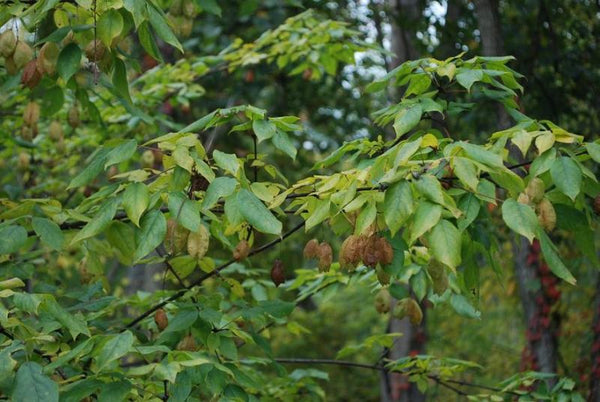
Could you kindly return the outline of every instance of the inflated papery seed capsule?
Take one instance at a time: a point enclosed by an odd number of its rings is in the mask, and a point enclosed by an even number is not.
[[[30,164],[30,156],[29,154],[25,152],[21,152],[18,156],[17,166],[19,170],[23,170],[23,171],[28,169]]]
[[[194,338],[191,334],[187,334],[177,345],[176,348],[177,350],[186,351],[195,351],[198,349],[197,344]]]
[[[42,47],[38,55],[37,62],[37,68],[41,75],[45,74],[52,75],[56,72],[56,66],[58,58],[59,53],[59,49],[55,42],[46,42]]]
[[[49,126],[49,136],[52,140],[57,141],[61,138],[63,137],[63,131],[61,123],[55,120],[54,119]]]
[[[378,241],[380,250],[381,250],[381,258],[379,262],[380,264],[384,265],[388,265],[392,263],[394,255],[393,249],[391,245],[389,243],[384,237],[380,237]]]
[[[23,119],[25,124],[29,126],[33,126],[39,121],[40,115],[40,106],[36,102],[32,101],[26,105],[23,114]]]
[[[0,34],[0,55],[3,57],[8,58],[12,56],[15,50],[17,42],[17,39],[12,29],[8,29]]]
[[[538,211],[537,215],[541,226],[545,230],[549,232],[555,228],[556,222],[556,213],[554,208],[551,202],[547,198],[543,198],[539,203],[537,207]]]
[[[448,278],[445,267],[438,261],[434,259],[430,259],[429,264],[427,267],[427,271],[432,279],[434,293],[439,295],[443,294],[448,287]]]
[[[325,272],[329,271],[333,260],[333,254],[331,246],[327,242],[323,242],[319,245],[318,252],[318,267],[320,272]]]
[[[544,181],[537,177],[533,177],[529,182],[525,190],[525,192],[529,199],[532,203],[536,204],[540,202],[544,196],[545,190],[545,186]]]
[[[272,281],[275,285],[277,287],[283,283],[285,282],[285,274],[282,261],[278,259],[276,259],[273,263],[270,273],[270,276]]]
[[[210,237],[208,230],[205,226],[201,224],[197,232],[190,232],[188,236],[187,243],[187,250],[189,255],[198,259],[199,260],[205,256],[208,250]]]
[[[362,260],[364,264],[374,269],[382,258],[382,251],[379,247],[379,240],[377,236],[373,235],[368,237],[365,241],[362,252]]]
[[[33,131],[34,131],[31,127],[27,125],[23,125],[21,128],[21,137],[26,141],[32,141],[33,137]]]
[[[162,308],[155,311],[154,320],[159,330],[162,331],[168,326],[168,318],[166,313]]]
[[[523,193],[520,193],[517,199],[518,202],[526,205],[530,205],[531,203],[531,201],[529,197],[526,193],[522,192]]]
[[[250,250],[249,242],[245,240],[241,240],[236,246],[233,252],[233,258],[237,261],[243,260],[247,257]]]
[[[15,50],[12,56],[14,62],[17,69],[20,69],[26,65],[33,57],[33,51],[31,47],[26,43],[22,41],[18,41],[16,45]]]
[[[154,153],[150,150],[145,150],[142,155],[141,158],[141,163],[142,167],[146,168],[150,168],[153,167],[155,161],[154,157]]]
[[[79,112],[77,105],[73,105],[69,110],[67,115],[67,119],[68,123],[72,128],[76,128],[78,127],[80,123]]]
[[[309,259],[316,258],[318,257],[318,253],[319,243],[317,239],[310,239],[306,244],[303,251],[304,258]]]
[[[360,261],[361,255],[362,250],[359,249],[359,242],[360,244],[359,236],[353,235],[349,235],[344,241],[341,246],[339,256],[340,267],[343,269],[353,270]]]
[[[378,313],[383,314],[389,312],[391,307],[391,297],[387,289],[380,289],[376,295],[374,301],[375,308]]]
[[[418,304],[414,299],[410,298],[406,298],[399,300],[393,310],[392,315],[398,319],[402,319],[408,317],[410,321],[413,325],[417,325],[421,323],[423,316],[422,310]]]
[[[40,73],[37,68],[37,60],[35,59],[28,62],[25,67],[22,74],[21,79],[21,83],[25,86],[31,89],[37,86],[40,81],[42,77]]]
[[[106,46],[99,40],[93,40],[86,46],[85,51],[86,56],[91,62],[96,62],[100,61],[104,57],[106,50]]]
[[[376,269],[376,273],[379,283],[383,286],[388,285],[390,282],[390,275],[379,265],[377,265]]]
[[[187,242],[189,234],[189,230],[178,224],[175,219],[170,218],[167,222],[167,229],[164,244],[167,251],[172,255],[176,255],[186,250],[187,246]]]
[[[193,24],[194,20],[192,18],[182,17],[180,19],[179,32],[180,36],[185,38],[190,36],[192,32],[193,28]]]
[[[182,5],[182,10],[184,15],[189,18],[193,18],[197,15],[198,11],[194,2],[186,1],[184,1]]]

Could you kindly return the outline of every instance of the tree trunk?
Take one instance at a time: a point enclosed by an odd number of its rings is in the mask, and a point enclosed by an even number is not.
[[[588,397],[588,401],[600,401],[600,275],[599,273],[596,285],[595,298],[593,306],[594,313],[592,346],[591,351],[591,362],[590,383],[590,388]]]
[[[396,55],[392,61],[391,66],[393,68],[405,61],[418,58],[419,56],[414,44],[415,30],[411,29],[418,20],[421,15],[421,9],[418,0],[388,0],[387,3],[391,28],[391,51]]]

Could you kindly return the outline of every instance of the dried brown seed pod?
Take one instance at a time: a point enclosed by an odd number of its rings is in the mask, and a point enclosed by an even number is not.
[[[545,230],[549,232],[555,228],[556,222],[556,213],[554,208],[551,202],[547,198],[543,198],[539,203],[537,207],[538,211],[538,219],[542,227]]]
[[[145,150],[142,155],[141,158],[141,163],[142,167],[147,168],[152,168],[154,165],[155,160],[153,151],[151,150]]]
[[[273,263],[270,273],[271,279],[275,285],[277,287],[283,283],[285,282],[285,274],[282,261],[278,259],[276,259]]]
[[[374,268],[382,259],[382,251],[379,247],[379,238],[374,235],[366,238],[362,251],[362,260],[364,264],[372,268]]]
[[[306,244],[303,252],[304,258],[308,259],[317,258],[318,256],[318,252],[319,244],[318,240],[314,239],[310,239]]]
[[[12,56],[15,50],[17,42],[17,39],[12,29],[8,29],[1,34],[0,35],[0,55],[3,57],[8,58]]]
[[[101,41],[97,39],[98,40],[93,40],[86,46],[85,51],[86,56],[89,60],[93,62],[97,62],[101,60],[104,56],[106,51],[106,47]]]
[[[250,250],[249,243],[245,240],[241,240],[236,246],[233,252],[233,258],[237,261],[243,260],[247,257]]]
[[[391,307],[391,297],[387,289],[381,289],[376,295],[374,300],[375,308],[378,313],[383,314],[389,312]]]
[[[376,268],[376,273],[379,283],[383,286],[388,285],[390,282],[390,274],[388,274],[379,264]]]
[[[26,141],[32,141],[32,140],[34,137],[34,131],[31,127],[27,125],[23,125],[21,128],[21,137]]]
[[[329,271],[331,265],[333,260],[333,252],[331,247],[327,242],[322,242],[318,248],[318,267],[320,272],[325,272]]]
[[[177,345],[176,348],[177,350],[188,351],[195,351],[198,349],[197,344],[194,338],[191,334],[187,334]]]
[[[394,252],[392,247],[389,243],[384,237],[380,237],[378,243],[379,241],[379,245],[381,252],[381,257],[380,264],[384,265],[388,265],[392,263],[394,255]]]
[[[9,75],[14,75],[17,73],[18,69],[12,57],[9,57],[5,59],[5,67]]]
[[[67,119],[68,123],[72,128],[76,128],[78,127],[80,123],[79,112],[77,105],[73,105],[69,110],[68,112]]]
[[[350,269],[355,268],[360,261],[361,255],[361,251],[358,247],[360,242],[359,236],[353,235],[349,235],[344,241],[341,246],[339,255],[339,259],[340,265],[342,269]]]
[[[189,254],[199,260],[204,257],[207,251],[209,246],[210,236],[208,230],[205,226],[201,224],[197,232],[190,232],[188,236],[187,243],[187,250]]]
[[[17,166],[19,170],[23,170],[23,171],[28,169],[30,164],[30,156],[29,154],[25,152],[21,152],[18,156]]]
[[[417,325],[421,323],[423,318],[423,314],[421,309],[418,303],[414,299],[410,298],[405,298],[398,301],[392,312],[393,316],[398,319],[402,319],[408,317],[410,321],[413,325]]]
[[[533,177],[529,182],[526,188],[525,187],[525,192],[531,202],[535,204],[539,203],[543,199],[545,191],[545,186],[544,181],[537,177]]]
[[[168,318],[166,313],[163,308],[156,310],[154,317],[154,320],[159,330],[162,331],[168,326]]]
[[[531,203],[531,201],[529,197],[526,193],[522,192],[524,193],[520,193],[517,199],[518,202],[526,205],[530,205]]]
[[[28,62],[25,67],[22,74],[21,79],[21,83],[28,88],[32,89],[38,85],[42,77],[40,73],[37,68],[37,60],[35,59]]]
[[[40,105],[33,101],[28,103],[24,110],[23,115],[23,119],[25,124],[29,126],[33,126],[39,121],[40,115]]]
[[[175,255],[180,253],[186,250],[189,233],[189,230],[178,224],[175,219],[169,219],[167,222],[167,231],[165,239],[165,247],[170,254]]]

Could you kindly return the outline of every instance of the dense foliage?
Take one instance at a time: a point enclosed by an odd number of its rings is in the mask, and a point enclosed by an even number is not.
[[[407,318],[417,326],[423,318],[421,302],[477,320],[483,266],[490,266],[500,279],[506,268],[499,262],[512,231],[540,249],[550,273],[576,287],[577,279],[563,261],[557,240],[575,236],[578,252],[597,264],[593,233],[600,189],[594,171],[600,160],[600,145],[551,122],[527,117],[517,100],[522,93],[521,76],[510,67],[513,58],[458,55],[446,59],[424,58],[406,62],[365,86],[340,72],[358,58],[383,52],[346,23],[328,19],[313,10],[304,11],[253,37],[222,44],[215,39],[205,52],[189,36],[199,12],[218,25],[223,11],[214,1],[46,1],[15,1],[0,9],[1,99],[0,188],[0,396],[22,401],[81,400],[324,400],[322,382],[328,375],[314,366],[290,371],[283,364],[302,363],[276,355],[272,344],[308,332],[310,323],[296,307],[315,298],[332,299],[346,287],[355,292],[355,308],[369,310],[355,330],[359,339],[342,340],[329,363],[402,373],[424,390],[461,385],[460,376],[481,366],[455,356],[411,355],[396,360],[377,357],[402,334],[386,333],[370,304],[365,309],[363,297],[373,298],[377,312]],[[223,101],[223,93],[239,88],[219,88],[220,81],[251,87],[260,66],[286,85],[317,87],[352,86],[331,98],[357,104],[353,121],[368,121],[368,129],[351,131],[337,148],[324,156],[318,152],[338,140],[322,132],[323,121],[312,122],[295,100],[280,104],[251,103],[255,91],[240,89],[238,99]],[[472,399],[515,398],[582,400],[567,376],[548,386],[552,374],[527,371],[469,395]],[[499,106],[517,123],[506,130],[485,133],[454,132],[459,122],[485,110],[491,120]],[[304,262],[285,257],[281,247],[291,243],[304,254]],[[133,285],[131,272],[146,271],[152,286]],[[302,245],[296,240],[303,229],[313,239]],[[372,358],[371,363],[349,361],[353,356]]]

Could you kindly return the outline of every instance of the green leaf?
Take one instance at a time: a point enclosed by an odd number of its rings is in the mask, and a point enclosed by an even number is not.
[[[589,143],[585,143],[585,147],[587,151],[590,156],[595,162],[600,163],[600,144],[593,142]]]
[[[328,198],[327,200],[315,200],[316,206],[309,211],[309,215],[306,221],[305,227],[307,231],[319,224],[329,217],[329,215],[331,202]]]
[[[164,330],[165,333],[186,330],[194,324],[198,317],[198,311],[195,309],[184,309],[176,312],[176,313],[169,321],[168,326]]]
[[[402,181],[393,184],[386,190],[385,195],[383,208],[385,221],[393,237],[405,221],[411,216],[415,209],[410,182]]]
[[[411,243],[428,231],[439,222],[442,212],[441,206],[424,201],[423,201],[418,204],[411,228],[410,235],[410,241]]]
[[[67,188],[67,190],[72,188],[84,186],[94,179],[99,173],[103,171],[107,157],[109,153],[109,149],[100,149],[93,157],[91,162],[76,176],[72,179]]]
[[[472,306],[469,302],[463,295],[457,294],[453,294],[450,300],[451,305],[458,314],[471,318],[481,319],[480,318],[481,313]]]
[[[192,173],[192,169],[194,164],[194,161],[190,154],[189,150],[186,146],[178,145],[175,149],[172,154],[173,159],[176,163],[179,166],[191,173]],[[217,152],[219,151],[214,151]]]
[[[46,295],[43,305],[45,311],[57,321],[67,330],[68,330],[73,340],[75,340],[79,334],[83,334],[89,337],[91,336],[88,328],[84,320],[71,314],[62,308],[51,295]]]
[[[112,82],[114,87],[116,91],[121,97],[125,99],[130,103],[132,102],[129,91],[129,84],[128,84],[126,68],[124,61],[119,58],[114,58],[114,64],[112,78]]]
[[[475,82],[482,80],[483,76],[483,72],[480,70],[476,70],[461,68],[458,69],[458,74],[456,74],[456,79],[460,85],[464,87],[469,92],[471,87]]]
[[[56,67],[59,75],[64,81],[68,81],[77,71],[79,71],[82,52],[78,45],[73,42],[64,47],[59,54]]]
[[[450,222],[446,220],[441,220],[431,231],[428,238],[433,257],[454,270],[461,262],[461,234],[455,226]]]
[[[59,397],[58,384],[53,381],[42,373],[42,366],[34,362],[25,362],[20,367],[15,377],[14,388],[12,396],[12,400],[16,402],[59,402]]]
[[[189,199],[182,192],[173,192],[169,194],[168,206],[172,216],[183,226],[193,232],[197,232],[201,223],[201,219],[197,205],[197,203]]]
[[[222,13],[221,9],[216,0],[195,0],[196,4],[203,10],[211,14],[221,17],[221,13]]]
[[[520,203],[513,199],[506,199],[502,205],[502,217],[508,227],[517,233],[525,237],[531,242],[535,236],[539,229],[539,223],[536,214],[530,206]]]
[[[139,219],[148,207],[150,199],[148,188],[145,184],[139,182],[130,184],[123,193],[123,206],[129,218],[135,225],[139,227]]]
[[[154,29],[160,38],[164,40],[167,43],[178,49],[179,51],[183,53],[183,49],[180,43],[169,26],[165,17],[164,13],[153,4],[151,3],[147,3],[148,17],[151,24]]]
[[[55,250],[61,250],[64,240],[64,236],[59,226],[55,223],[45,218],[34,217],[32,220],[32,225],[34,230],[38,236],[40,236],[41,240],[50,247]]]
[[[278,129],[273,139],[273,145],[280,150],[288,155],[295,160],[297,153],[297,149],[289,138],[288,134]]]
[[[282,224],[275,217],[255,195],[246,189],[241,189],[238,194],[238,202],[242,214],[248,223],[260,232],[272,234],[280,234],[282,229]]]
[[[137,141],[133,139],[125,141],[114,148],[106,155],[106,159],[104,164],[104,168],[107,168],[108,166],[120,163],[129,159],[133,156],[137,148]]]
[[[205,196],[201,205],[201,210],[207,210],[213,207],[221,197],[226,197],[232,194],[235,190],[238,184],[236,180],[232,178],[228,177],[218,177],[209,185],[206,191]]]
[[[370,201],[372,202],[368,202],[366,207],[362,209],[358,216],[356,220],[355,232],[356,236],[361,234],[376,220],[377,210],[374,202]]]
[[[145,21],[145,2],[136,0],[123,0],[123,4],[125,9],[133,16],[134,23],[137,28],[141,23]]]
[[[409,85],[403,97],[408,97],[409,95],[414,94],[418,95],[423,93],[430,87],[431,83],[431,79],[428,74],[425,73],[415,74],[411,77]]]
[[[103,346],[100,350],[98,357],[96,358],[97,370],[101,371],[111,362],[125,355],[129,350],[133,344],[134,340],[133,334],[129,330],[111,337]]]
[[[239,169],[240,165],[238,159],[235,154],[231,154],[220,152],[222,151],[215,150],[213,153],[213,157],[216,164],[222,169],[230,173],[235,176]]]
[[[464,184],[471,190],[476,191],[479,183],[476,166],[468,159],[460,157],[456,157],[452,159],[453,164],[453,170],[455,174],[460,180]]]
[[[134,261],[138,261],[159,246],[164,239],[166,234],[166,220],[163,214],[158,210],[154,210],[146,214],[143,218],[142,217],[140,228],[136,233],[136,239],[137,247],[134,256]]]
[[[293,311],[295,307],[295,303],[291,302],[287,302],[279,300],[267,300],[259,302],[258,307],[266,313],[276,318],[284,318],[289,315]]]
[[[112,40],[120,34],[123,28],[124,24],[123,18],[119,12],[112,8],[101,14],[97,22],[97,34],[99,39],[105,44],[107,48],[111,47]]]
[[[572,158],[563,156],[556,159],[551,166],[550,171],[551,176],[554,183],[559,190],[574,201],[581,189],[582,177],[582,173],[580,168]]]
[[[113,221],[107,229],[106,232],[107,241],[120,252],[122,256],[122,262],[126,265],[131,265],[133,262],[133,255],[136,249],[135,240],[135,232],[133,226],[119,221]]]
[[[395,118],[393,126],[396,133],[396,138],[401,136],[408,132],[416,126],[420,121],[423,112],[421,104],[413,104],[408,106],[403,107],[398,113]]]
[[[79,241],[95,236],[104,230],[111,222],[116,212],[119,200],[114,196],[105,203],[91,221],[86,224],[74,237],[71,242],[72,245]]]
[[[540,241],[542,254],[550,269],[555,275],[573,285],[576,285],[576,280],[560,258],[552,241],[544,231],[540,229],[538,232],[538,237]]]
[[[139,40],[142,46],[147,53],[157,61],[162,62],[163,60],[150,27],[148,21],[143,21],[139,26],[137,31]],[[130,0],[138,3],[140,2],[137,0]]]
[[[271,122],[265,119],[255,120],[252,123],[252,128],[257,138],[258,143],[259,143],[265,140],[273,137],[276,133],[277,129],[275,125]]]
[[[0,229],[0,254],[7,254],[17,252],[27,239],[27,231],[23,227],[16,225],[8,225],[10,226],[5,226]]]
[[[424,174],[419,180],[415,182],[415,186],[418,191],[428,199],[438,204],[443,205],[445,204],[443,193],[443,190],[439,181],[437,178],[430,174]]]
[[[460,142],[460,146],[465,152],[467,156],[476,161],[491,167],[502,168],[504,167],[503,163],[502,156],[486,149],[482,146],[468,143],[464,142]]]

